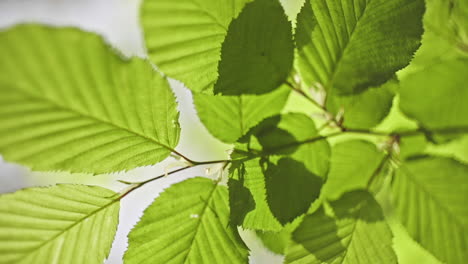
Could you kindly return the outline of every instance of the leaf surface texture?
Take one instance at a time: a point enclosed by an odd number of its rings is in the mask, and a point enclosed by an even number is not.
[[[0,263],[10,264],[46,263],[80,263],[101,264],[106,258],[110,250],[117,228],[119,216],[119,201],[115,199],[115,192],[99,187],[78,185],[58,185],[47,188],[38,187],[21,190],[15,193],[0,195]]]
[[[136,167],[155,164],[167,157],[178,143],[180,131],[175,98],[165,78],[156,73],[145,60],[137,58],[123,59],[96,35],[71,28],[56,28],[31,24],[18,26],[0,33],[0,152],[6,160],[17,162],[31,167],[36,170],[65,170],[74,172],[105,173],[132,169]]]

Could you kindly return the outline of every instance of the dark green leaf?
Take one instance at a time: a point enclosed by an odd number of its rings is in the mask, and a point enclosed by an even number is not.
[[[325,179],[329,166],[330,148],[328,142],[319,136],[313,120],[306,115],[297,113],[289,113],[278,116],[271,117],[263,121],[249,132],[235,147],[246,152],[253,151],[262,156],[275,155],[288,155],[292,158],[303,163],[309,171]],[[301,142],[313,139],[317,139],[310,142],[303,144]]]
[[[279,87],[287,78],[291,70],[293,61],[293,51],[292,28],[278,0],[257,0],[246,5],[240,15],[230,24],[227,36],[222,46],[221,59],[219,66],[219,77],[214,89],[215,93],[220,93],[226,95],[257,94],[267,93]]]
[[[305,115],[291,113],[266,119],[254,128],[242,139],[242,143],[237,143],[235,152],[247,152],[260,157],[245,162],[239,161],[231,169],[231,177],[239,181],[249,192],[232,193],[240,189],[231,190],[231,208],[235,207],[237,211],[232,211],[231,219],[235,220],[237,224],[249,229],[279,231],[281,227],[280,222],[284,224],[305,212],[309,207],[311,203],[318,195],[319,189],[328,171],[330,148],[326,140],[320,140],[300,145],[295,144],[299,141],[317,137],[318,133],[312,120]],[[253,197],[255,207],[247,202],[240,203],[236,201],[249,201]],[[285,177],[288,179],[278,185],[278,181]],[[288,186],[284,192],[278,188]],[[298,188],[295,194],[293,188]],[[307,186],[298,186],[302,184]]]
[[[230,217],[232,225],[239,225],[246,229],[280,231],[282,227],[278,220],[274,217],[268,205],[267,200],[265,177],[261,168],[260,159],[254,159],[242,163],[236,162],[230,169],[230,178],[228,183],[231,213]]]
[[[424,12],[424,0],[418,0],[317,0],[307,0],[298,17],[296,33],[297,61],[296,66],[307,86],[322,86],[328,91],[332,89],[341,94],[351,94],[360,92],[371,86],[378,86],[389,80],[396,72],[408,64],[419,45],[422,32],[422,16]]]
[[[267,201],[270,209],[273,214],[279,221],[283,225],[290,222],[302,214],[306,213],[313,201],[318,199],[322,185],[322,178],[313,174],[305,167],[303,163],[297,161],[290,158],[282,158],[275,164],[269,161],[266,165],[266,169],[263,171],[266,181],[266,187]]]
[[[238,15],[248,0],[168,0],[144,0],[141,9],[141,21],[145,37],[145,41],[150,58],[167,76],[180,80],[190,89],[196,92],[207,91],[211,92],[218,77],[218,65],[220,58],[221,46],[227,33],[231,20]]]

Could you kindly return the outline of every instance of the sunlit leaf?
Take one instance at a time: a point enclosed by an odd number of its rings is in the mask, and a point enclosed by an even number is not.
[[[197,177],[175,184],[164,191],[146,210],[141,220],[129,234],[129,247],[124,257],[125,263],[224,263],[243,264],[248,262],[248,250],[238,235],[237,230],[232,228],[229,224],[228,192],[226,188],[209,179]]]
[[[468,166],[449,158],[431,157],[409,159],[399,169],[394,181],[393,188],[396,210],[400,219],[412,237],[435,256],[446,263],[465,263],[468,256],[466,249],[468,245],[468,208],[466,204],[468,197]]]
[[[408,64],[419,45],[422,32],[422,16],[424,12],[424,0],[371,0],[307,0],[298,17],[296,33],[297,60],[296,67],[308,87],[315,86],[324,88],[329,91],[333,89],[338,94],[352,94],[363,91],[369,87],[381,85],[387,81],[399,70]]]
[[[101,264],[107,258],[116,232],[119,216],[119,201],[113,191],[98,187],[78,185],[59,185],[47,188],[32,188],[21,190],[11,194],[0,195],[0,263],[10,264],[49,263],[80,263]]]
[[[144,0],[141,9],[141,21],[145,37],[145,41],[150,58],[167,76],[180,80],[190,89],[197,92],[204,91],[211,91],[218,77],[218,63],[220,59],[221,47],[227,33],[230,21],[240,13],[247,0],[206,0],[202,1],[196,0]]]
[[[20,163],[37,170],[65,170],[74,172],[105,173],[126,170],[141,166],[154,164],[166,158],[178,143],[180,131],[175,98],[166,80],[153,70],[149,63],[140,58],[124,59],[109,47],[99,36],[72,28],[56,28],[32,24],[18,26],[0,33],[0,152],[6,160]]]
[[[329,215],[323,208],[312,214],[306,216],[301,224],[293,233],[293,241],[288,247],[286,251],[286,258],[285,263],[302,263],[306,264],[335,263],[345,264],[366,263],[382,263],[397,264],[397,259],[392,248],[392,234],[386,222],[385,222],[381,208],[369,193],[362,191],[355,191],[344,195],[338,200],[330,203],[335,215]]]
[[[287,86],[273,92],[263,95],[220,96],[216,95],[194,94],[194,103],[199,117],[209,132],[217,138],[228,143],[233,143],[248,132],[251,128],[267,117],[279,114],[286,103],[290,90]]]

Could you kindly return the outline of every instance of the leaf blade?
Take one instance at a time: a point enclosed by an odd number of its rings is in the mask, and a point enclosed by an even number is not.
[[[398,172],[392,189],[395,199],[396,212],[405,227],[413,238],[442,261],[450,263],[463,263],[466,259],[466,254],[464,250],[468,244],[468,211],[465,205],[468,191],[468,185],[466,179],[468,172],[468,167],[452,159],[436,157],[422,157],[407,160]]]
[[[165,190],[145,212],[143,217],[134,229],[129,233],[129,248],[124,257],[125,263],[201,263],[205,262],[212,263],[221,263],[225,261],[232,263],[246,263],[248,255],[248,250],[238,236],[237,231],[232,229],[229,225],[229,217],[228,196],[226,188],[206,178],[196,177],[176,184]]]
[[[374,0],[370,1],[339,1],[311,0],[306,2],[298,18],[296,34],[297,60],[296,66],[308,87],[314,86],[318,83],[328,91],[332,89],[341,94],[349,94],[362,92],[370,86],[378,86],[390,79],[396,71],[404,67],[408,64],[419,45],[422,32],[422,16],[424,12],[424,1],[409,1],[405,0],[391,1]]]
[[[293,233],[293,242],[288,247],[286,251],[286,263],[398,263],[392,248],[392,235],[389,227],[383,219],[383,214],[380,207],[374,199],[369,193],[361,191],[346,193],[340,200],[334,201],[331,205],[336,216],[329,216],[322,208],[310,215],[307,215],[299,227]]]
[[[209,92],[212,88],[218,77],[217,69],[220,58],[221,46],[227,33],[227,29],[232,19],[238,15],[248,0],[212,0],[208,1],[184,0],[175,2],[170,0],[157,1],[145,0],[142,5],[141,20],[146,44],[150,58],[165,74],[182,82],[191,90],[197,92]]]
[[[71,28],[55,28],[47,26],[30,24],[18,26],[1,33],[0,95],[0,152],[4,155],[5,159],[27,165],[37,170],[68,170],[72,172],[105,173],[131,169],[139,166],[150,165],[160,161],[167,157],[178,143],[180,131],[175,99],[165,79],[153,71],[150,65],[143,60],[135,58],[126,60],[116,54],[96,35]],[[43,47],[52,47],[45,51]]]
[[[293,61],[293,51],[292,28],[279,1],[257,0],[247,4],[240,14],[229,26],[228,33],[222,46],[221,55],[221,60],[219,64],[219,77],[214,87],[214,93],[226,95],[259,94],[270,92],[279,87],[285,82],[291,70]]]
[[[15,193],[0,196],[0,251],[2,256],[0,263],[30,263],[38,261],[44,263],[60,262],[67,263],[73,262],[102,263],[109,253],[118,224],[119,208],[119,200],[115,199],[115,193],[104,188],[78,185],[58,185],[50,188],[31,188],[22,190]]]
[[[271,93],[263,95],[220,96],[216,95],[194,94],[194,102],[198,115],[205,126],[213,136],[227,143],[233,143],[248,132],[250,128],[252,128],[265,118],[278,114],[286,103],[290,91],[286,86]]]

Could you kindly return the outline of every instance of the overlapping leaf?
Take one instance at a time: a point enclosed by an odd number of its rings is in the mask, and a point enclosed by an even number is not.
[[[359,94],[343,96],[331,93],[327,93],[327,99],[326,106],[329,111],[335,115],[342,115],[344,127],[359,129],[367,129],[372,128],[379,124],[389,113],[392,107],[393,101],[398,85],[398,81],[393,79],[378,87],[373,87]]]
[[[408,64],[419,45],[422,32],[422,16],[424,12],[424,0],[419,0],[307,0],[298,17],[296,33],[297,61],[296,66],[307,86],[316,86],[323,87],[328,91],[332,89],[338,94],[350,94],[360,92],[371,86],[377,86],[383,84],[393,76],[395,72]]]
[[[227,36],[222,46],[221,59],[219,66],[219,77],[214,88],[215,93],[220,93],[226,95],[257,94],[267,93],[279,87],[285,82],[292,68],[294,47],[292,37],[292,28],[278,0],[255,0],[254,2],[247,4],[239,16],[230,24]]]
[[[176,0],[144,0],[141,9],[141,21],[145,37],[146,46],[151,60],[167,75],[181,81],[190,89],[197,92],[211,90],[218,77],[218,63],[220,59],[221,46],[227,33],[228,27],[232,19],[238,15],[248,0]]]
[[[129,247],[124,257],[125,263],[235,263],[243,264],[248,262],[248,251],[238,235],[236,229],[231,228],[229,221],[228,193],[226,188],[209,179],[197,177],[176,184],[165,190],[145,212],[141,220],[129,234]]]
[[[235,153],[248,153],[261,156],[245,162],[240,161],[232,168],[230,182],[236,182],[230,184],[230,205],[235,208],[231,216],[237,224],[249,229],[277,231],[281,229],[281,225],[291,221],[298,216],[306,212],[312,202],[319,196],[320,188],[328,170],[330,148],[325,139],[300,145],[295,143],[317,137],[318,133],[312,120],[303,114],[285,114],[285,115],[268,118],[252,129],[242,140],[243,144],[238,144]]]
[[[256,125],[262,120],[270,116],[279,114],[286,103],[290,89],[285,86],[273,92],[263,95],[220,96],[216,95],[194,94],[194,103],[196,107],[198,115],[205,126],[213,136],[227,143],[233,143],[248,132],[250,128]]]
[[[75,172],[104,173],[131,169],[140,166],[155,164],[167,157],[178,142],[180,130],[175,99],[166,80],[154,71],[146,61],[136,58],[126,60],[118,55],[96,35],[71,28],[55,28],[33,24],[18,26],[0,33],[0,152],[5,159],[27,165],[37,170],[67,170]]]
[[[330,203],[335,215],[333,216],[328,215],[323,208],[310,215],[306,216],[301,224],[293,233],[293,241],[288,247],[286,251],[286,258],[285,263],[302,263],[306,264],[334,263],[339,264],[370,263],[397,264],[397,259],[392,248],[392,234],[387,224],[383,218],[383,214],[381,208],[369,193],[362,191],[355,191],[344,195],[338,200]]]
[[[372,178],[379,168],[384,158],[384,153],[378,150],[375,145],[369,142],[360,140],[341,142],[333,146],[330,164],[330,170],[328,174],[327,181],[323,189],[324,196],[330,199],[336,199],[346,192],[359,189],[365,189],[370,179]]]
[[[468,166],[451,159],[436,157],[425,157],[407,160],[399,170],[396,176],[393,187],[396,210],[402,222],[412,237],[439,259],[447,263],[465,263],[468,257],[466,249],[468,245],[468,208],[466,204],[468,197]]]
[[[424,26],[424,33],[422,39],[422,45],[415,55],[409,66],[398,73],[400,79],[404,79],[409,74],[422,70],[426,67],[441,63],[445,61],[468,56],[468,24],[466,19],[468,12],[466,1],[462,0],[453,0],[449,1],[441,0],[426,0],[426,11],[423,22]]]
[[[48,188],[32,188],[19,191],[15,193],[0,196],[0,263],[8,264],[13,263],[19,264],[38,263],[79,263],[102,264],[110,250],[118,224],[119,210],[119,202],[112,191],[98,187],[75,185],[59,185]]]

